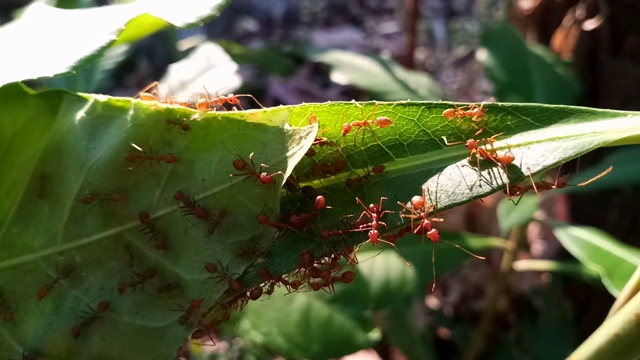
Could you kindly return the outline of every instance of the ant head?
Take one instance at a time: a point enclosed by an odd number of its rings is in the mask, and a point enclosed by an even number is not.
[[[312,114],[309,119],[309,123],[310,125],[314,124],[318,122],[318,120],[316,116]]]
[[[417,209],[424,209],[424,208],[426,204],[425,198],[423,196],[415,195],[417,196],[413,196],[410,201],[412,206],[412,208]]]
[[[478,148],[478,141],[474,139],[470,139],[465,142],[465,144],[466,148],[470,151]]]
[[[380,206],[376,204],[370,204],[368,208],[369,211],[374,214],[379,212],[380,210]]]
[[[347,123],[346,122],[343,126],[342,131],[342,135],[343,137],[350,133],[352,129],[352,128],[351,124]]]
[[[226,100],[227,102],[228,103],[232,105],[237,105],[241,106],[241,103],[238,97],[231,95],[229,95]]]
[[[568,186],[568,176],[566,173],[565,175],[561,175],[557,177],[555,187],[558,188],[563,188]]]
[[[266,224],[269,220],[268,215],[267,215],[263,213],[258,216],[258,222],[263,225]]]
[[[318,211],[324,209],[326,206],[326,202],[325,198],[321,195],[320,195],[316,197],[315,202],[315,209]]]
[[[273,178],[273,176],[265,172],[264,172],[260,174],[260,182],[263,184],[271,184],[275,182],[275,181]]]

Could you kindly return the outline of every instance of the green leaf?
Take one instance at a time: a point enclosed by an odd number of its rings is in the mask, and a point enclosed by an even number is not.
[[[581,183],[587,181],[600,173],[610,166],[613,166],[615,172],[610,175],[605,176],[592,183],[587,186],[570,186],[562,191],[574,193],[596,191],[600,191],[633,186],[640,183],[640,162],[629,160],[636,159],[640,159],[640,147],[636,146],[627,146],[615,150],[596,164],[586,169],[580,171],[572,180],[573,183]]]
[[[485,27],[481,35],[481,42],[484,48],[480,52],[478,57],[485,67],[487,75],[494,85],[494,93],[496,98],[501,101],[512,102],[532,102],[552,104],[576,104],[580,94],[580,85],[571,72],[569,64],[561,60],[546,47],[538,44],[526,44],[510,23],[502,21],[496,24]]]
[[[577,262],[565,262],[549,260],[527,259],[515,260],[512,266],[514,270],[522,272],[534,271],[541,272],[548,272],[568,275],[590,282],[600,283],[600,273],[587,266]]]
[[[33,92],[18,83],[0,88],[1,166],[12,169],[0,182],[0,187],[7,195],[0,204],[0,242],[4,245],[0,258],[0,310],[5,317],[10,313],[15,320],[2,324],[0,357],[9,357],[27,350],[53,359],[119,357],[125,349],[134,358],[170,358],[207,309],[221,303],[229,286],[229,274],[243,274],[253,261],[234,256],[245,247],[264,247],[274,233],[254,220],[257,213],[278,211],[282,182],[313,141],[317,127],[286,128],[287,112],[270,115],[238,112],[197,114],[192,110],[101,96],[80,96],[62,91]],[[238,172],[231,163],[240,156],[247,160],[252,152],[256,161],[284,172],[275,176],[276,184],[262,184],[252,177],[229,177]],[[219,264],[218,275],[205,272],[205,263]],[[186,310],[195,299],[204,299],[197,312]],[[167,123],[166,119],[190,125],[189,131]],[[179,162],[165,160],[165,153],[179,156]],[[178,201],[174,196],[180,191],[190,200]],[[204,207],[211,215],[198,217]],[[98,307],[106,302],[108,309],[99,312]],[[72,270],[65,277],[61,275],[64,268]],[[146,221],[139,213],[148,212]]]
[[[4,67],[14,69],[0,74],[0,85],[21,80],[57,75],[71,72],[92,62],[103,54],[106,49],[112,46],[134,42],[163,29],[171,25],[181,27],[197,24],[218,13],[225,4],[225,0],[194,0],[175,2],[170,6],[160,5],[154,0],[140,0],[133,3],[92,8],[67,10],[56,8],[37,2],[25,9],[20,18],[0,27],[0,43],[5,52]],[[48,31],[34,31],[43,24],[50,24]]]
[[[344,50],[324,50],[309,46],[299,51],[310,60],[327,65],[331,71],[330,76],[334,82],[353,85],[368,92],[373,99],[390,101],[399,100],[440,100],[446,97],[437,83],[426,73],[407,69],[391,60],[372,55],[364,55]]]
[[[525,194],[519,199],[515,199],[515,204],[506,198],[500,202],[497,208],[497,213],[500,230],[500,232],[504,237],[508,234],[510,230],[516,227],[523,226],[527,224],[533,220],[533,215],[539,208],[538,198],[533,194]]]
[[[572,360],[622,359],[636,359],[640,357],[640,348],[637,341],[640,337],[640,294],[636,294],[633,298],[614,315],[609,318],[576,349],[567,359]]]
[[[10,324],[1,324],[0,357],[17,357],[23,349],[53,358],[109,356],[130,349],[131,338],[136,341],[133,357],[169,357],[196,325],[206,327],[219,322],[229,308],[237,308],[248,290],[261,283],[257,273],[264,267],[272,274],[286,275],[300,266],[302,250],[308,249],[315,260],[369,240],[368,226],[352,228],[357,217],[369,218],[364,208],[382,202],[383,209],[391,211],[377,220],[382,239],[392,239],[398,228],[411,228],[410,219],[398,216],[402,206],[426,184],[439,211],[501,189],[504,185],[498,181],[502,170],[481,162],[482,173],[467,162],[468,150],[463,146],[445,146],[442,135],[451,141],[467,139],[477,129],[443,119],[442,112],[453,104],[424,102],[308,104],[251,111],[205,112],[137,100],[55,91],[34,92],[17,83],[0,88],[0,166],[10,170],[0,181],[5,197],[0,206],[2,252],[0,256],[1,311],[16,317]],[[583,153],[640,132],[637,114],[571,107],[512,104],[485,104],[487,133],[506,132],[496,145],[499,152],[510,146],[517,159],[508,170],[512,183],[528,178],[527,172],[541,172]],[[368,304],[384,304],[380,298],[396,285],[402,296],[431,281],[431,249],[424,237],[408,236],[397,240],[401,254],[415,265],[410,269],[398,266],[399,279],[418,279],[418,284],[390,284],[397,274],[380,274],[383,281]],[[331,207],[315,212],[314,194],[280,191],[285,178],[293,172],[300,186],[313,186]],[[344,123],[372,119],[385,115],[394,121],[392,126],[342,134]],[[437,247],[438,274],[451,263],[449,254],[469,260],[469,255],[444,243]],[[466,235],[459,241],[466,249],[498,247],[502,240],[472,241]],[[302,158],[318,135],[327,138],[325,146],[314,146],[315,156]],[[290,215],[304,215],[309,221],[296,229],[290,224]],[[248,175],[239,156],[247,160],[252,152],[255,169]],[[345,235],[322,239],[321,232],[351,229]],[[276,180],[276,184],[263,184],[257,179],[262,171]],[[346,165],[328,176],[326,167],[341,161]],[[220,272],[212,276],[203,265],[217,262]],[[96,312],[101,300],[110,302],[108,311]],[[61,270],[72,265],[75,272],[61,279]],[[383,173],[366,173],[375,165],[385,165]],[[442,232],[441,239],[457,243],[455,236]],[[194,200],[175,200],[177,190]],[[180,162],[165,160],[168,153],[180,157]],[[136,290],[118,291],[123,282]],[[144,278],[149,269],[158,271],[155,277]],[[178,287],[170,291],[157,293],[173,283]],[[37,295],[43,288],[49,292],[41,301]],[[140,218],[140,211],[148,211],[150,219]],[[308,126],[312,113],[319,123]],[[71,331],[78,326],[80,330],[76,340]],[[363,316],[353,321],[362,328]],[[199,309],[188,310],[203,299]],[[148,152],[143,155],[132,143]],[[270,222],[260,224],[266,215]]]
[[[622,243],[600,230],[595,228],[582,226],[573,226],[556,222],[553,230],[555,235],[566,249],[577,259],[587,267],[598,272],[604,285],[612,295],[617,296],[640,264],[640,250]]]
[[[371,326],[364,327],[353,320],[355,315],[328,301],[328,295],[315,292],[299,293],[286,295],[281,291],[277,291],[269,301],[260,301],[249,304],[244,310],[235,332],[245,340],[270,352],[289,358],[326,359],[344,356],[370,346],[376,336],[375,332],[371,332]]]

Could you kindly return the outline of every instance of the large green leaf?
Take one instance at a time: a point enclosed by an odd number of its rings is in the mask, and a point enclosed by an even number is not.
[[[212,16],[217,15],[226,2],[225,0],[199,0],[177,1],[140,0],[132,3],[93,8],[77,9],[59,9],[36,2],[23,11],[19,19],[0,27],[0,45],[4,52],[3,62],[4,68],[12,70],[0,73],[0,85],[16,81],[56,75],[71,72],[92,62],[111,46],[134,42],[163,29],[171,25],[181,27],[198,24]],[[36,31],[44,24],[48,24],[47,31]]]
[[[138,358],[170,358],[204,313],[185,310],[194,299],[203,299],[202,310],[219,303],[230,284],[227,277],[210,278],[204,267],[206,263],[218,264],[220,273],[243,274],[253,260],[237,258],[235,254],[245,247],[264,246],[272,236],[272,230],[253,221],[257,213],[278,211],[281,190],[277,184],[261,184],[245,177],[230,177],[229,173],[238,173],[231,164],[233,160],[255,153],[255,162],[268,164],[288,175],[314,139],[316,127],[296,128],[285,127],[287,117],[256,116],[249,113],[200,114],[199,120],[190,120],[191,110],[99,96],[80,96],[60,91],[33,92],[17,84],[0,88],[2,166],[9,170],[0,182],[0,187],[7,195],[0,205],[0,240],[3,250],[0,256],[1,311],[14,319],[1,325],[0,355],[5,358],[25,351],[44,355],[50,359],[118,357],[126,350],[128,356]],[[181,205],[174,196],[179,190],[194,199]],[[190,125],[189,132],[167,123],[167,118]],[[170,153],[179,156],[179,162],[168,163],[162,155]],[[197,217],[203,208],[220,217]],[[150,219],[139,218],[141,210],[148,212]],[[132,143],[146,150],[146,155],[132,147]],[[142,156],[153,156],[153,160],[144,161]],[[180,320],[186,312],[188,321]],[[276,176],[280,184],[284,176]]]
[[[467,139],[476,129],[445,120],[441,113],[452,104],[426,102],[309,104],[243,112],[198,112],[186,108],[136,100],[56,91],[33,92],[16,83],[0,88],[0,156],[0,166],[9,170],[0,182],[5,197],[0,206],[0,241],[4,247],[0,257],[1,311],[12,320],[1,324],[0,356],[14,357],[34,351],[51,359],[116,354],[126,350],[138,358],[169,357],[198,322],[220,320],[221,304],[261,283],[256,271],[265,267],[273,274],[288,274],[299,265],[301,251],[309,248],[314,259],[368,240],[367,231],[352,231],[349,235],[321,240],[322,230],[346,229],[364,209],[354,199],[359,196],[365,204],[378,203],[381,196],[389,197],[382,207],[395,212],[427,183],[440,211],[501,189],[505,185],[495,180],[502,170],[483,162],[480,174],[466,162],[468,151],[462,146],[444,146],[442,135],[451,141]],[[517,159],[508,172],[513,183],[527,178],[526,171],[539,172],[595,148],[639,134],[637,114],[570,107],[508,104],[486,104],[488,132],[507,132],[497,145],[500,152],[509,144]],[[281,182],[293,171],[301,186],[313,186],[332,207],[315,214],[312,200],[300,192],[281,193]],[[263,184],[254,177],[230,177],[239,155],[248,160],[253,152],[255,165],[273,176],[277,184]],[[342,138],[342,123],[388,115],[393,121],[393,126],[353,132]],[[430,269],[402,249],[404,243],[430,250],[413,236],[398,240],[402,255],[415,264],[420,285],[429,281]],[[273,221],[287,222],[291,214],[311,214],[313,219],[302,228],[273,228],[257,221],[263,213]],[[379,228],[384,236],[410,224],[395,214],[385,214]],[[314,146],[317,155],[299,161],[315,139],[318,127],[335,146]],[[342,160],[346,166],[334,176],[317,169]],[[200,206],[215,214],[227,213],[217,226],[201,213]],[[217,262],[227,276],[207,274],[203,265]],[[357,178],[378,163],[386,166],[384,173]],[[438,246],[438,255],[448,251],[468,259],[468,255],[444,244]],[[179,203],[173,196],[180,190],[196,201]],[[153,161],[144,161],[132,143],[146,150]],[[197,298],[205,301],[197,311],[187,310]],[[98,313],[96,308],[101,301],[110,301],[109,309]],[[378,287],[377,297],[389,292],[389,282]],[[169,161],[159,155],[171,153],[181,158],[179,162]],[[131,288],[118,294],[122,282],[134,283]],[[308,126],[311,113],[319,119],[318,125]],[[151,220],[139,220],[140,211],[148,211]],[[142,277],[149,268],[158,272],[155,277]],[[157,292],[171,284],[178,286],[172,292]],[[465,247],[482,246],[481,240],[467,242]],[[442,239],[455,241],[454,237],[443,232]],[[37,298],[43,289],[48,290],[42,301]],[[74,327],[81,329],[76,339],[72,334]],[[474,188],[466,185],[486,179]],[[75,271],[62,277],[70,265]],[[347,187],[346,178],[358,179]],[[138,157],[140,165],[126,161]]]
[[[574,226],[563,224],[556,224],[553,231],[564,247],[575,257],[587,267],[598,272],[604,285],[612,295],[617,296],[640,264],[640,250],[620,242],[604,232],[596,228],[580,226]]]

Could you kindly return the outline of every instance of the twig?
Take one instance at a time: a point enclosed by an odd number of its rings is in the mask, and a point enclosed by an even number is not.
[[[471,344],[465,355],[465,360],[473,360],[481,358],[491,335],[491,328],[497,313],[497,308],[500,298],[508,289],[508,282],[510,275],[513,271],[512,266],[522,237],[523,227],[518,227],[511,230],[501,262],[499,275],[490,291],[488,296],[485,310],[478,326],[472,338]]]

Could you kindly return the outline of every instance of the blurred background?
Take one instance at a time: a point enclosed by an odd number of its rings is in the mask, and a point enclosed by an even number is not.
[[[109,48],[105,56],[74,74],[31,83],[37,87],[53,87],[131,97],[154,81],[159,81],[158,95],[189,101],[206,92],[253,94],[265,107],[306,102],[386,100],[426,100],[530,102],[640,111],[640,2],[627,0],[232,0],[219,17],[188,29],[168,29],[133,44]],[[553,274],[543,271],[517,271],[506,276],[500,270],[503,252],[496,250],[483,262],[464,256],[449,273],[439,273],[435,291],[385,253],[374,254],[357,266],[361,275],[377,280],[389,298],[366,307],[353,305],[368,293],[356,283],[348,288],[336,288],[336,295],[303,293],[279,295],[253,303],[208,337],[184,346],[181,357],[209,359],[341,358],[345,359],[466,358],[519,359],[564,358],[600,325],[615,299],[598,280],[579,271]],[[552,218],[598,227],[626,244],[640,246],[638,186],[631,180],[600,190],[595,184],[579,192],[551,195],[532,205]],[[444,227],[451,231],[503,237],[521,235],[501,225],[498,207],[504,200],[501,193],[446,213]],[[576,263],[547,228],[537,221],[518,228],[523,238],[513,260],[540,259]],[[568,172],[605,160],[637,158],[640,152],[635,146],[622,149],[600,149],[564,166]],[[92,0],[52,0],[45,2],[63,9],[114,5],[118,1]],[[11,21],[28,1],[8,0],[0,1],[0,23]],[[258,103],[243,97],[244,108],[257,108]],[[305,335],[306,327],[314,325],[321,328]],[[322,312],[308,303],[322,301]],[[296,311],[307,313],[292,320]]]

